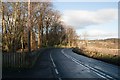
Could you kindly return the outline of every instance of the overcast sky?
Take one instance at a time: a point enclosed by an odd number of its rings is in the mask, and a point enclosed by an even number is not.
[[[65,23],[73,26],[73,27],[76,31],[78,35],[82,35],[83,33],[87,33],[89,35],[89,39],[98,39],[113,38],[117,38],[118,36],[118,2],[54,2],[54,5],[55,9],[59,10],[60,11],[62,15],[61,20],[65,22]]]

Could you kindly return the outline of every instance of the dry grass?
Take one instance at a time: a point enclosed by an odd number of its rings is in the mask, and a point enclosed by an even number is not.
[[[88,46],[92,46],[100,48],[105,48],[114,49],[118,49],[118,44],[117,43],[109,42],[97,41],[94,43],[89,44],[88,42]]]
[[[73,49],[73,51],[81,55],[82,55],[93,58],[97,59],[110,63],[117,65],[119,65],[120,67],[120,62],[119,64],[120,58],[120,54],[119,53],[120,49],[118,49],[118,43],[114,43],[111,41],[106,42],[108,41],[88,41],[87,46],[86,46],[83,44],[80,45],[79,48],[77,48]]]
[[[92,47],[86,47],[86,49],[90,52],[96,52],[104,54],[106,54],[110,55],[108,54],[113,55],[118,55],[119,57],[119,53],[118,53],[120,50],[120,49],[114,49],[104,48]]]
[[[104,61],[112,64],[119,65],[120,66],[119,60],[120,62],[120,56],[111,54],[107,54],[96,51],[98,50],[91,51],[93,50],[88,50],[88,49],[84,47],[80,49],[78,48],[74,48],[73,51],[74,52],[78,54],[82,55],[96,59]]]
[[[110,41],[96,40],[94,41],[89,41],[87,42],[87,46],[83,45],[85,44],[80,44],[82,45],[78,48],[82,49],[85,49],[90,52],[96,52],[104,54],[109,54],[107,55],[111,54],[109,55],[115,55],[119,56],[119,52],[120,50],[118,46],[119,43],[118,42],[114,42],[109,40]],[[84,47],[85,48],[83,48],[83,47]]]

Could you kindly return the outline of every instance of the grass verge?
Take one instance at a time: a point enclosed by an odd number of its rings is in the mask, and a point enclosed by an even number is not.
[[[112,64],[119,66],[120,66],[120,56],[118,55],[106,54],[95,51],[89,51],[86,49],[85,48],[81,49],[77,48],[73,48],[73,50],[72,51],[80,55],[84,55],[84,56],[92,58],[106,62]]]

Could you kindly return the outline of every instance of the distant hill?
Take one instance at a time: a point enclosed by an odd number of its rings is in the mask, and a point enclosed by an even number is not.
[[[108,39],[103,40],[105,41],[109,41],[115,43],[120,43],[120,38],[110,38]]]
[[[87,45],[90,46],[98,47],[99,48],[105,48],[116,49],[120,48],[120,44],[119,46],[120,42],[120,37],[119,39],[117,38],[108,38],[108,39],[94,40],[88,40],[88,41]],[[80,40],[80,45],[82,41],[83,43],[84,41],[85,40]]]
[[[111,42],[116,43],[120,42],[120,38],[107,38],[109,39],[105,39],[93,40],[87,40],[90,41],[103,41],[107,42],[107,41]],[[79,41],[83,41],[85,40],[81,40]]]
[[[97,41],[108,42],[113,43],[118,45],[119,43],[120,45],[120,38],[108,38],[108,39],[96,40],[93,41]]]

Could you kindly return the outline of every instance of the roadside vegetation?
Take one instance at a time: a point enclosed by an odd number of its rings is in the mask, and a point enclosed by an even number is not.
[[[113,40],[94,41],[94,40],[90,42],[85,38],[85,40],[79,40],[79,36],[76,33],[76,32],[71,25],[66,24],[62,21],[61,20],[61,16],[62,14],[57,10],[55,10],[52,2],[0,2],[0,8],[1,22],[0,29],[1,27],[2,31],[0,31],[0,37],[2,37],[2,39],[0,39],[0,49],[2,49],[3,61],[3,67],[6,68],[21,68],[25,67],[27,68],[34,65],[39,55],[42,48],[51,47],[65,47],[67,48],[76,47],[78,48],[74,48],[73,51],[86,56],[98,59],[116,64],[118,64],[117,60],[120,60],[120,58],[118,54],[117,56],[118,50],[118,45],[117,41],[113,39]],[[87,34],[84,34],[85,37],[87,37]]]
[[[83,44],[80,45],[82,46],[74,48],[73,51],[74,52],[78,54],[86,56],[92,58],[104,61],[112,64],[119,65],[120,67],[120,59],[119,50],[120,52],[119,45],[118,46],[119,42],[120,44],[119,39],[108,39],[104,40],[88,40],[87,45],[87,46]],[[85,41],[80,41],[83,42]]]
[[[47,47],[60,47],[65,46],[63,47],[69,46],[69,47],[76,43],[77,36],[75,31],[71,26],[66,24],[61,21],[61,13],[57,10],[55,10],[52,2],[1,2],[0,5],[0,12],[2,20],[2,25],[0,26],[2,30],[0,33],[2,35],[2,39],[0,39],[0,41],[2,41],[2,49],[3,61],[3,65],[4,69],[6,66],[7,68],[16,67],[22,68],[23,67],[30,67],[29,64],[33,65],[34,64],[31,64],[35,62],[37,57],[38,57],[38,51],[42,49],[40,48]],[[26,65],[27,66],[22,66],[22,65]],[[0,44],[1,46],[1,43]]]

